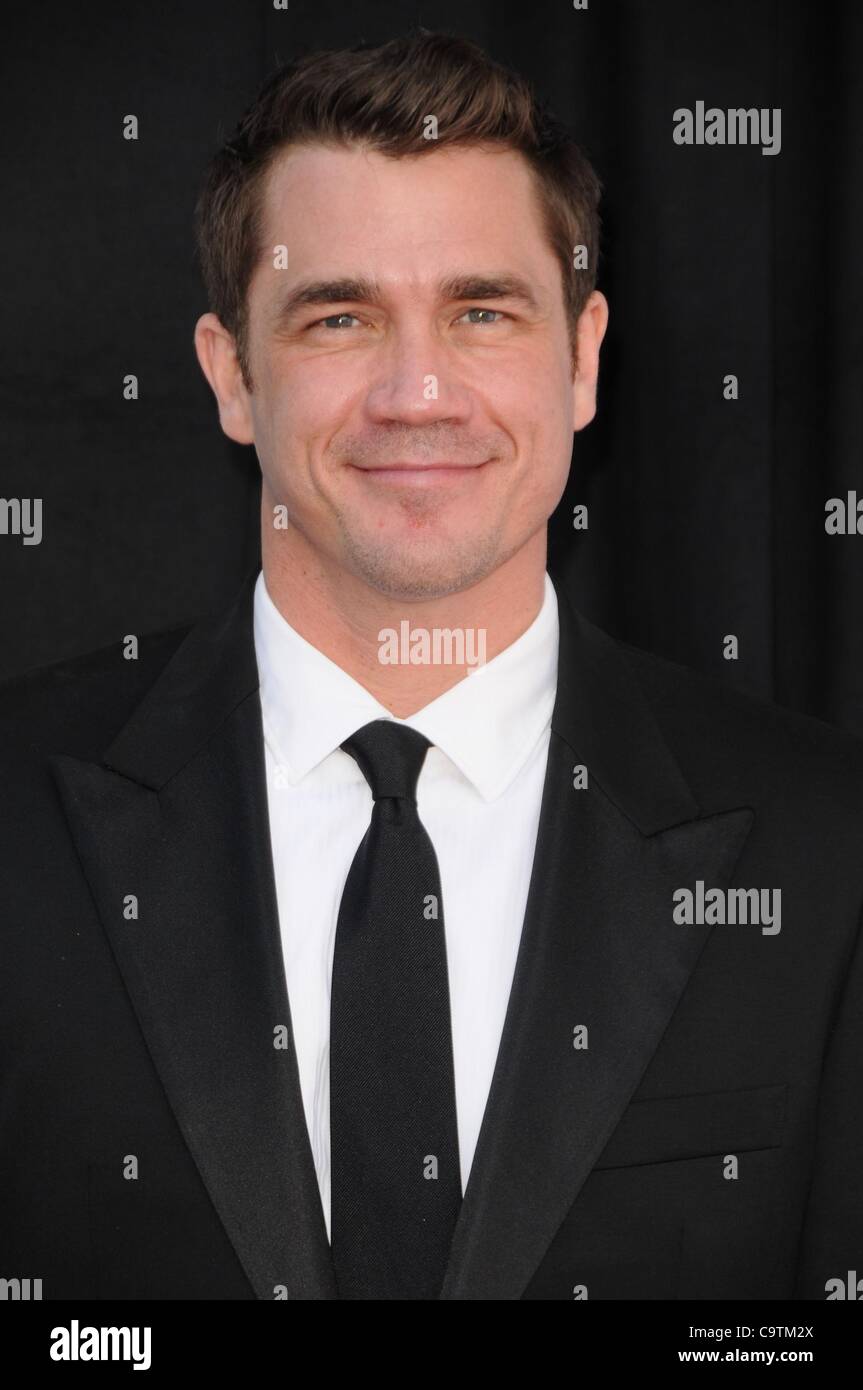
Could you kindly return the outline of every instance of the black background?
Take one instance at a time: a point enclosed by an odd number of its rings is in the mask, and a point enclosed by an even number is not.
[[[472,38],[531,79],[575,132],[605,185],[600,286],[611,302],[596,421],[576,437],[570,484],[550,527],[550,568],[582,611],[617,637],[863,735],[863,536],[826,536],[825,501],[863,487],[863,260],[861,214],[863,5],[780,0],[593,0],[579,12],[567,0],[340,4],[293,0],[283,12],[260,0],[136,3],[31,6],[7,17],[2,60],[2,331],[0,496],[43,498],[43,543],[0,534],[0,674],[9,674],[196,617],[229,597],[259,552],[259,473],[255,452],[227,441],[193,351],[193,324],[206,305],[194,258],[192,211],[207,157],[228,135],[272,67],[316,48],[383,41],[418,24]],[[672,139],[674,109],[705,106],[782,108],[782,152],[771,157],[756,146],[677,146]],[[589,531],[572,531],[572,506],[589,505]],[[123,400],[125,374],[139,376],[140,400]],[[725,373],[739,377],[740,400],[723,399]],[[722,659],[726,633],[739,637],[739,660]],[[123,118],[139,117],[139,140],[123,139]]]

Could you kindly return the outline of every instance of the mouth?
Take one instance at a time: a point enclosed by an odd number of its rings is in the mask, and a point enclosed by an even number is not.
[[[349,465],[375,481],[393,484],[407,484],[415,486],[429,486],[437,484],[457,481],[471,475],[479,475],[491,460],[487,460],[479,464],[461,465],[448,462],[407,464],[401,463],[368,468]]]

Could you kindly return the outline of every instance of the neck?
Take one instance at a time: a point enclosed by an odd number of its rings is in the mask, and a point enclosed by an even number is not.
[[[285,620],[304,638],[363,686],[396,718],[409,717],[467,676],[478,652],[485,663],[512,644],[534,621],[543,603],[547,546],[546,529],[541,527],[519,551],[497,569],[467,589],[431,599],[403,599],[382,594],[342,567],[330,565],[293,527],[275,537],[271,527],[263,527],[262,556],[264,579],[270,598]],[[406,620],[411,632],[464,631],[467,660],[461,665],[432,660],[412,665],[401,658],[391,665],[381,662],[381,630],[394,630],[398,637]]]

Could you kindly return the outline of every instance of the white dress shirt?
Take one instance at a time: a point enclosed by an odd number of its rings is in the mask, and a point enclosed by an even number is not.
[[[544,599],[536,619],[516,641],[403,722],[431,740],[417,786],[417,812],[431,839],[439,863],[448,968],[462,1192],[466,1188],[499,1047],[522,928],[534,854],[557,682],[558,614],[555,590],[546,572]],[[329,1031],[331,969],[339,907],[349,867],[372,818],[372,793],[356,761],[338,746],[370,720],[395,718],[365,688],[296,632],[275,607],[260,572],[254,593],[254,634],[264,731],[270,832],[289,1005],[304,1109],[328,1235],[330,1231]]]

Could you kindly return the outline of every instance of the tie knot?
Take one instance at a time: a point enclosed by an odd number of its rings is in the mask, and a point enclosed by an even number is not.
[[[388,720],[379,719],[368,723],[340,746],[355,759],[371,789],[374,801],[384,797],[396,797],[415,801],[418,778],[431,741],[411,727]]]

